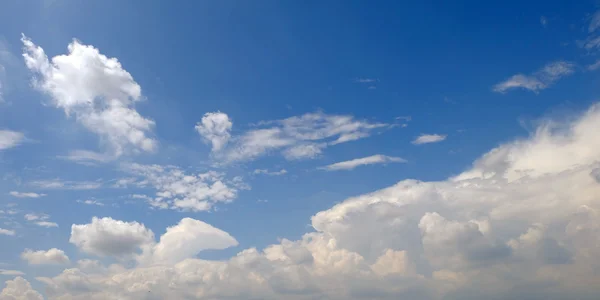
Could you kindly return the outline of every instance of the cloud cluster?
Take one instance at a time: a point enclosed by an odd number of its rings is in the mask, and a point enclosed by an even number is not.
[[[321,169],[329,171],[347,170],[351,170],[359,166],[377,164],[398,163],[402,163],[407,161],[399,157],[394,157],[378,154],[366,157],[349,160],[328,165],[320,168]]]
[[[123,69],[119,61],[115,58],[108,58],[92,46],[81,44],[77,39],[68,45],[68,54],[55,56],[50,61],[42,48],[36,45],[28,38],[23,35],[22,40],[24,47],[23,57],[28,68],[35,73],[35,87],[50,96],[55,107],[63,109],[67,116],[72,116],[89,130],[99,135],[102,141],[108,148],[113,156],[118,156],[126,152],[153,151],[157,146],[157,141],[149,136],[155,122],[142,116],[134,109],[134,104],[142,99],[140,86],[136,83],[130,73]]]
[[[549,87],[561,78],[571,75],[575,72],[575,66],[573,63],[562,61],[557,61],[548,64],[539,70],[529,75],[519,74],[514,75],[504,81],[497,84],[493,87],[493,92],[504,93],[510,90],[520,88],[532,91],[532,92],[537,93],[540,91]]]
[[[11,280],[6,281],[6,286],[0,293],[0,300],[43,300],[42,295],[36,291],[32,289],[31,285],[28,281],[23,278],[19,276]]]
[[[597,130],[600,126],[600,104],[592,107],[575,121],[564,124],[553,122],[543,123],[529,138],[514,141],[495,148],[478,159],[469,170],[443,181],[425,182],[407,179],[384,189],[349,199],[314,215],[311,220],[313,231],[294,241],[284,239],[261,250],[250,248],[227,260],[214,261],[194,258],[196,253],[204,249],[221,249],[238,244],[230,235],[200,221],[185,219],[167,231],[156,245],[150,237],[134,245],[138,248],[137,265],[129,268],[118,266],[67,269],[53,278],[40,277],[50,298],[75,299],[403,299],[596,299],[599,292],[600,218],[600,143]],[[109,236],[130,230],[117,229],[106,230]]]
[[[141,181],[133,184],[142,185],[150,185],[157,190],[156,196],[148,202],[153,206],[159,208],[171,208],[183,210],[201,211],[210,210],[215,203],[221,202],[226,203],[231,201],[237,197],[238,189],[243,189],[247,188],[239,176],[227,182],[222,173],[211,171],[205,173],[193,174],[189,174],[177,167],[171,166],[128,164],[123,167],[125,171],[142,178]]]
[[[227,115],[220,112],[206,114],[196,128],[205,140],[212,143],[214,157],[225,162],[232,162],[250,160],[272,152],[278,152],[288,160],[308,159],[318,157],[324,149],[330,146],[369,137],[377,129],[382,129],[390,126],[389,124],[379,123],[372,123],[365,120],[358,120],[348,115],[329,115],[321,112],[309,113],[280,120],[259,122],[258,128],[250,130],[239,136],[230,137],[230,132],[232,124]],[[229,146],[224,146],[229,140]]]

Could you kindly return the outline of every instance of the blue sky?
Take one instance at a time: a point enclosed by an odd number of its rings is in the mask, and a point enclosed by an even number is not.
[[[570,190],[521,192],[514,182],[528,179],[532,187],[559,181],[593,194],[599,180],[588,182],[574,175],[575,169],[600,179],[596,162],[600,160],[593,125],[598,116],[598,30],[600,19],[595,1],[519,2],[439,1],[415,2],[319,1],[133,1],[9,0],[0,4],[0,228],[0,281],[28,285],[13,278],[19,274],[45,297],[124,299],[151,299],[165,295],[160,283],[153,287],[154,296],[117,291],[95,294],[89,285],[83,295],[66,289],[59,274],[77,269],[102,290],[99,275],[84,268],[84,260],[97,260],[99,265],[117,264],[131,273],[158,266],[171,269],[185,257],[196,263],[230,261],[254,246],[271,263],[273,255],[267,249],[298,244],[314,258],[306,279],[272,281],[262,273],[269,283],[249,291],[240,285],[238,296],[281,299],[289,288],[298,299],[372,299],[408,295],[416,299],[459,298],[477,285],[472,262],[457,267],[454,263],[419,259],[436,252],[426,235],[430,221],[449,231],[477,224],[479,232],[498,254],[508,248],[510,259],[519,260],[519,238],[542,228],[555,257],[570,252],[569,261],[586,261],[576,254],[585,248],[563,233],[583,206],[590,209],[587,224],[597,230],[599,202],[582,193],[571,202],[538,207],[528,200],[564,199]],[[373,297],[373,289],[387,289],[363,279],[364,291],[348,288],[350,281],[338,282],[340,295],[308,284],[317,277],[319,246],[305,234],[329,240],[328,248],[360,256],[377,276],[388,276],[393,271],[380,271],[377,263],[397,265],[384,259],[405,259],[403,265],[414,265],[419,283]],[[592,286],[570,289],[551,284],[538,295],[594,295]],[[440,278],[462,278],[463,285],[434,293],[423,280]],[[458,187],[477,186],[501,191],[496,195],[463,194]],[[496,205],[505,196],[531,215],[523,216]],[[226,297],[215,288],[215,293],[185,292],[175,298]],[[391,215],[412,230],[392,232]],[[412,197],[422,199],[410,213],[402,210]],[[524,258],[542,271],[551,268],[537,261],[538,256]],[[556,271],[581,275],[576,263]],[[541,283],[501,282],[502,288]],[[398,241],[416,238],[417,250]],[[504,291],[482,291],[482,295],[499,297]],[[393,203],[393,208],[375,208],[380,201]],[[466,197],[459,209],[447,203]],[[538,217],[545,214],[557,217],[551,220]],[[363,223],[362,229],[343,231]],[[48,252],[27,255],[27,250]],[[11,296],[8,287],[0,296]]]

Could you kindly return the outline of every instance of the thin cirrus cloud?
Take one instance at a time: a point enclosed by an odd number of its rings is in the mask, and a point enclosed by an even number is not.
[[[270,171],[266,169],[256,169],[251,173],[255,175],[260,175],[277,176],[284,175],[288,173],[289,172],[285,169],[282,169],[278,171]]]
[[[38,198],[46,196],[46,194],[30,192],[24,192],[13,191],[9,192],[9,194],[14,197],[21,198]]]
[[[536,93],[549,87],[562,78],[570,75],[575,72],[575,66],[573,63],[562,61],[556,61],[546,65],[539,70],[529,75],[519,74],[514,75],[504,81],[497,84],[493,87],[493,92],[504,93],[510,90],[517,89],[525,89]]]
[[[377,164],[398,163],[404,163],[407,161],[404,159],[399,157],[395,157],[378,154],[371,156],[360,158],[350,160],[336,163],[321,167],[319,169],[330,171],[351,170],[356,168],[360,166]]]
[[[228,116],[220,112],[206,114],[200,122],[196,125],[196,129],[203,138],[212,145],[213,154],[214,158],[221,162],[228,163],[252,160],[271,153],[278,153],[288,160],[310,159],[319,157],[326,148],[339,144],[366,138],[372,135],[374,131],[394,127],[389,124],[359,120],[349,115],[330,115],[322,112],[310,113],[278,120],[262,121],[256,125],[257,129],[251,129],[238,136],[229,136],[232,124]]]
[[[412,141],[412,144],[417,145],[419,145],[431,143],[435,143],[443,141],[447,138],[447,135],[437,134],[422,134]]]
[[[15,231],[10,229],[8,229],[0,228],[0,235],[14,236],[15,235]]]
[[[110,58],[100,53],[98,49],[90,45],[85,45],[75,40],[68,45],[68,54],[56,56],[49,60],[43,48],[33,43],[30,39],[23,35],[21,40],[24,46],[23,56],[27,67],[34,73],[34,87],[40,91],[50,96],[52,100],[52,105],[63,110],[67,116],[72,116],[86,128],[90,131],[100,136],[102,142],[113,156],[119,156],[124,153],[151,152],[157,148],[157,141],[150,136],[155,123],[151,120],[140,115],[134,108],[134,104],[142,100],[141,88],[116,58]]]
[[[101,181],[67,181],[59,179],[50,179],[48,180],[37,180],[27,183],[31,186],[42,189],[72,190],[89,190],[101,188],[103,184]]]

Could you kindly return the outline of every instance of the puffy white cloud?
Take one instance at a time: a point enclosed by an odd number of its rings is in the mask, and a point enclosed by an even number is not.
[[[359,166],[366,165],[376,164],[397,163],[401,163],[407,161],[399,157],[394,157],[378,154],[366,157],[349,160],[328,165],[320,168],[321,169],[329,171],[347,170],[351,170]]]
[[[32,289],[31,285],[28,281],[21,277],[17,277],[12,280],[5,281],[6,286],[0,293],[0,300],[43,300],[42,295],[36,291]]]
[[[278,171],[270,171],[266,169],[255,169],[253,172],[254,175],[264,175],[275,176],[284,175],[288,173],[288,171],[284,169],[282,169]]]
[[[69,257],[63,252],[65,251],[55,248],[53,248],[46,251],[43,250],[35,251],[28,249],[21,253],[21,259],[25,260],[31,265],[52,265],[69,264],[70,262]]]
[[[0,130],[0,150],[3,150],[18,146],[19,145],[24,141],[25,137],[23,133],[9,130]]]
[[[447,135],[433,134],[422,134],[414,140],[413,139],[412,144],[418,145],[430,143],[434,143],[444,141],[447,137]]]
[[[14,236],[15,235],[15,231],[13,230],[8,229],[0,228],[0,235]]]
[[[381,129],[392,126],[382,123],[372,123],[365,120],[358,120],[348,115],[330,115],[320,112],[316,112],[279,120],[260,122],[257,126],[261,128],[249,130],[240,136],[233,137],[229,147],[222,149],[221,153],[216,153],[216,158],[229,162],[248,160],[253,159],[271,152],[280,152],[287,160],[315,158],[321,154],[323,150],[329,146],[369,137],[377,129]]]
[[[42,48],[36,45],[28,38],[23,35],[22,40],[24,47],[23,57],[28,68],[35,73],[35,84],[36,88],[52,97],[52,104],[58,108],[63,109],[68,116],[74,115],[77,121],[84,125],[87,129],[99,135],[103,143],[107,145],[113,155],[118,156],[125,152],[152,151],[156,149],[158,142],[149,136],[155,122],[142,116],[134,108],[134,104],[142,99],[140,86],[136,83],[130,73],[123,69],[119,61],[115,58],[108,58],[92,46],[81,44],[77,39],[68,45],[68,54],[55,56],[50,61]]]
[[[46,194],[35,193],[31,192],[25,192],[11,191],[9,194],[14,197],[21,198],[37,198],[46,196]]]
[[[315,230],[294,241],[284,239],[261,250],[252,248],[244,250],[228,260],[204,260],[193,258],[197,249],[208,249],[203,242],[196,242],[196,226],[177,224],[173,244],[181,242],[182,248],[173,247],[176,254],[166,255],[174,258],[161,264],[140,264],[129,267],[110,266],[100,271],[69,269],[52,278],[38,278],[46,284],[49,298],[133,299],[404,299],[596,299],[600,291],[599,261],[600,246],[600,148],[597,129],[600,125],[600,105],[596,105],[575,120],[565,124],[550,122],[543,125],[529,137],[499,146],[478,159],[468,171],[442,181],[426,182],[408,179],[381,190],[348,199],[313,216],[311,222]],[[153,250],[147,250],[148,257],[153,257]],[[221,247],[233,244],[230,240]],[[209,228],[203,224],[197,228]]]
[[[129,164],[122,167],[125,171],[137,176],[141,176],[145,182],[152,186],[157,190],[156,197],[149,201],[152,206],[160,208],[173,208],[183,210],[201,211],[210,210],[215,203],[226,203],[230,202],[237,197],[238,189],[246,189],[247,187],[240,177],[227,181],[222,173],[211,171],[205,173],[193,174],[188,174],[179,168],[172,166]]]
[[[146,228],[144,225],[137,222],[126,222],[112,219],[108,217],[102,218],[93,217],[91,223],[78,225],[74,223],[71,228],[71,236],[69,241],[85,252],[99,256],[111,256],[121,258],[126,258],[134,256],[143,247],[152,243],[154,239],[154,235],[152,231]]]
[[[152,252],[152,263],[164,263],[171,264],[176,263],[191,257],[204,250],[214,249],[218,250],[227,248],[238,245],[238,242],[228,233],[201,221],[189,218],[184,218],[177,225],[167,228],[166,233],[161,236],[158,244],[154,245]]]
[[[496,84],[493,88],[494,92],[504,93],[512,89],[520,88],[529,90],[538,94],[539,91],[547,88],[563,77],[573,74],[575,70],[575,66],[573,63],[562,61],[556,61],[558,62],[553,62],[546,65],[541,69],[530,75],[517,74],[500,83]]]
[[[219,112],[212,113],[206,113],[203,117],[201,121],[196,124],[195,128],[198,133],[202,136],[205,141],[212,144],[212,151],[218,151],[222,149],[227,143],[231,137],[230,132],[232,127],[232,123],[227,114]]]

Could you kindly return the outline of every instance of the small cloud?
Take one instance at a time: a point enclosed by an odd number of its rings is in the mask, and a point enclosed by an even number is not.
[[[354,82],[359,83],[372,83],[379,82],[379,79],[375,78],[356,78],[355,77]]]
[[[55,248],[53,248],[46,251],[42,250],[36,251],[29,249],[25,249],[25,251],[21,253],[21,259],[25,260],[31,265],[52,265],[69,264],[70,262],[69,257],[63,252],[65,251]]]
[[[595,12],[592,17],[590,23],[588,27],[588,32],[591,33],[595,31],[599,28],[600,28],[600,10],[596,12]]]
[[[288,173],[287,170],[283,169],[282,169],[279,171],[270,171],[266,169],[255,169],[253,172],[254,175],[263,175],[276,176],[283,175]]]
[[[89,205],[104,206],[104,203],[100,202],[97,201],[92,199],[87,199],[89,200],[76,200],[77,204],[78,203]]]
[[[25,220],[29,221],[46,220],[49,218],[49,215],[45,214],[41,214],[29,213],[24,216]]]
[[[46,194],[41,194],[30,192],[25,192],[11,191],[9,194],[14,197],[21,198],[37,198],[46,196]]]
[[[0,275],[9,276],[22,276],[26,274],[22,272],[17,270],[12,270],[0,269]]]
[[[376,164],[397,163],[403,163],[407,161],[399,157],[394,157],[378,154],[367,157],[359,158],[341,162],[336,163],[318,168],[320,169],[328,171],[351,170],[359,166]]]
[[[543,27],[546,28],[548,23],[548,20],[545,16],[541,16],[540,18],[540,22]]]
[[[13,230],[6,229],[0,228],[0,235],[4,235],[13,236],[15,235],[15,231]]]
[[[75,150],[70,152],[67,156],[58,156],[58,158],[74,162],[80,164],[90,166],[96,166],[97,164],[111,162],[115,157],[108,155],[104,154],[86,150]]]
[[[3,150],[15,147],[21,144],[25,139],[24,133],[8,130],[0,130],[0,150]]]
[[[514,75],[503,82],[497,84],[493,87],[493,91],[499,93],[504,93],[512,89],[520,88],[529,90],[535,93],[547,88],[563,77],[573,74],[575,70],[575,66],[573,63],[562,61],[558,61],[546,65],[541,69],[529,75],[519,74]]]
[[[443,100],[445,103],[452,104],[456,104],[458,103],[454,100],[448,97],[444,97]]]
[[[54,227],[58,227],[58,224],[54,222],[44,221],[38,221],[40,222],[35,222],[36,225],[43,227],[49,228]]]
[[[599,67],[600,69],[600,60],[599,60],[594,63],[587,66],[587,69],[590,71],[594,71],[598,69]]]
[[[257,202],[260,203],[268,203],[268,200],[262,199],[258,199]]]
[[[433,134],[422,134],[414,140],[413,139],[412,144],[418,145],[430,143],[435,143],[440,142],[446,139],[447,135]]]
[[[52,179],[50,180],[43,180],[33,181],[29,183],[29,185],[45,189],[52,189],[73,190],[86,190],[97,189],[102,186],[102,182],[98,181],[63,181],[59,179]]]
[[[396,117],[396,120],[399,120],[409,122],[413,119],[412,118],[411,116],[400,116]]]

